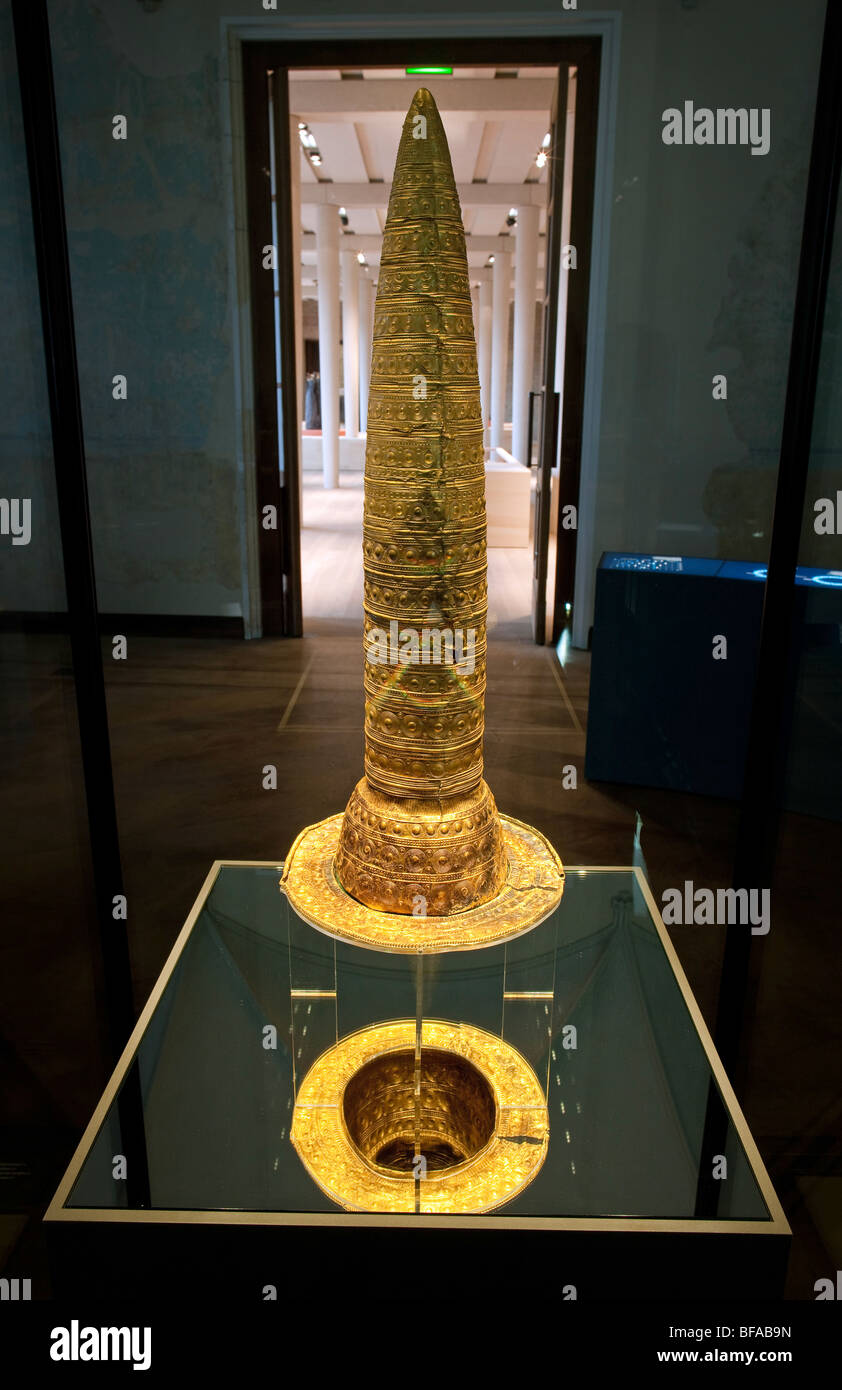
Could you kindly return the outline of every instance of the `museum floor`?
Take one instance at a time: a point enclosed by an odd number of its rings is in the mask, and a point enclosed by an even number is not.
[[[144,1002],[214,858],[281,859],[300,828],[342,808],[363,767],[360,596],[343,559],[359,506],[358,485],[352,483],[325,509],[324,494],[307,488],[304,545],[305,637],[299,642],[130,637],[128,661],[107,663],[109,710],[136,1004]],[[106,1078],[98,1037],[79,767],[72,741],[73,687],[64,637],[6,633],[0,639],[3,674],[3,763],[15,821],[4,829],[7,902],[3,971],[7,988],[0,1069],[5,1116],[0,1138],[0,1266],[17,1241],[15,1273],[32,1273],[42,1297],[48,1289],[38,1216],[49,1198]],[[490,556],[489,676],[485,752],[486,776],[501,809],[545,832],[568,865],[630,863],[637,811],[642,819],[642,848],[655,896],[687,879],[712,887],[728,885],[736,810],[729,803],[649,790],[583,782],[590,658],[573,652],[562,671],[552,650],[532,645],[529,628],[529,552],[497,551]],[[765,940],[746,1077],[736,1090],[795,1233],[788,1296],[812,1299],[814,1281],[842,1265],[842,1150],[837,1059],[840,1055],[838,901],[829,871],[839,827],[790,815],[784,829],[773,896],[773,927]],[[678,927],[670,932],[708,1024],[712,1025],[722,941],[719,927]],[[263,768],[277,765],[278,790],[263,790]],[[562,790],[562,768],[577,768],[578,787]]]

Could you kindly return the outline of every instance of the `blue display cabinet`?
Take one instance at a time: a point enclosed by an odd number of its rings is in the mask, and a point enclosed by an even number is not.
[[[671,789],[730,798],[740,796],[753,691],[766,569],[756,564],[701,558],[605,553],[597,574],[585,771],[588,779]],[[842,573],[805,568],[797,570],[795,616],[801,674],[797,688],[793,671],[782,670],[781,679],[787,682],[787,718],[794,722],[790,765],[781,768],[785,804],[806,813],[841,818],[842,741],[831,742],[822,761],[806,755],[840,715],[832,706],[842,664]]]

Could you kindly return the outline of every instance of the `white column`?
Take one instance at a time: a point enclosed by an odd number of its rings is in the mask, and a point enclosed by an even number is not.
[[[338,212],[335,207],[326,204],[316,206],[320,394],[322,429],[323,480],[325,488],[339,487],[339,291]]]
[[[490,438],[490,447],[505,446],[503,427],[505,408],[508,356],[508,314],[510,290],[511,252],[496,252],[493,270],[492,336]]]
[[[360,267],[359,286],[359,393],[360,429],[363,433],[367,428],[368,400],[372,345],[372,314],[373,286],[369,273],[364,267]]]
[[[517,208],[515,271],[513,354],[513,414],[512,455],[528,467],[530,461],[527,456],[529,395],[533,380],[535,309],[535,283],[538,254],[538,206],[528,205]]]
[[[479,329],[479,284],[470,286],[470,292],[472,307],[472,315],[475,341],[478,341]]]
[[[568,86],[568,106],[565,133],[564,169],[561,212],[561,248],[570,244],[570,235],[572,204],[572,185],[575,129],[575,107],[576,77],[571,75]],[[563,392],[569,276],[576,273],[562,264],[560,268],[557,326],[555,389],[560,394],[561,412],[563,416]],[[559,441],[562,433],[560,417],[558,429]]]
[[[345,432],[346,438],[357,438],[359,434],[359,330],[358,297],[359,267],[355,251],[342,251],[341,255],[342,269],[342,318]]]
[[[296,350],[296,371],[298,395],[297,408],[297,421],[299,432],[303,422],[305,411],[306,375],[304,366],[303,303],[301,278],[300,273],[293,276],[294,318]],[[290,177],[289,184],[293,266],[298,268],[302,265],[301,246],[302,227],[300,194],[301,176],[301,160],[294,158],[290,161]],[[298,117],[292,114],[289,121],[290,147],[294,152],[299,145]],[[299,465],[299,482],[303,477],[303,471]]]
[[[482,280],[479,286],[479,326],[477,343],[478,353],[478,365],[483,421],[483,437],[485,446],[488,446],[490,408],[491,361],[492,288],[490,280]]]

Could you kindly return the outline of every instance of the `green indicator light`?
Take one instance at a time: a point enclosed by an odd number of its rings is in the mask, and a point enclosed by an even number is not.
[[[405,68],[406,75],[452,75],[453,71],[452,67],[436,66],[414,66]]]

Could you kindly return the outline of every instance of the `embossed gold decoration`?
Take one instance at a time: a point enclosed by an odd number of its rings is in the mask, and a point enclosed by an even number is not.
[[[303,1163],[321,1190],[346,1209],[372,1212],[475,1213],[490,1211],[513,1199],[535,1176],[545,1159],[550,1134],[545,1098],[536,1076],[521,1055],[500,1038],[470,1025],[424,1020],[417,1050],[416,1021],[409,1019],[372,1026],[348,1036],[322,1054],[303,1079],[296,1098],[291,1138]]]
[[[535,829],[503,814],[500,819],[507,860],[507,878],[502,890],[491,902],[464,912],[443,917],[409,918],[371,909],[351,898],[335,876],[334,863],[343,817],[338,814],[301,832],[287,857],[281,884],[299,916],[320,930],[380,951],[399,953],[430,953],[477,948],[506,941],[537,925],[552,911],[560,899],[563,874],[561,863],[548,841]]]
[[[302,831],[287,858],[282,887],[301,916],[336,935],[393,950],[455,949],[516,935],[549,915],[562,895],[564,874],[558,857],[540,833],[500,816],[482,773],[487,613],[485,487],[483,429],[464,231],[445,133],[431,93],[421,88],[408,111],[399,148],[385,232],[376,302],[367,430],[363,540],[364,602],[365,775],[353,791],[344,814]]]

